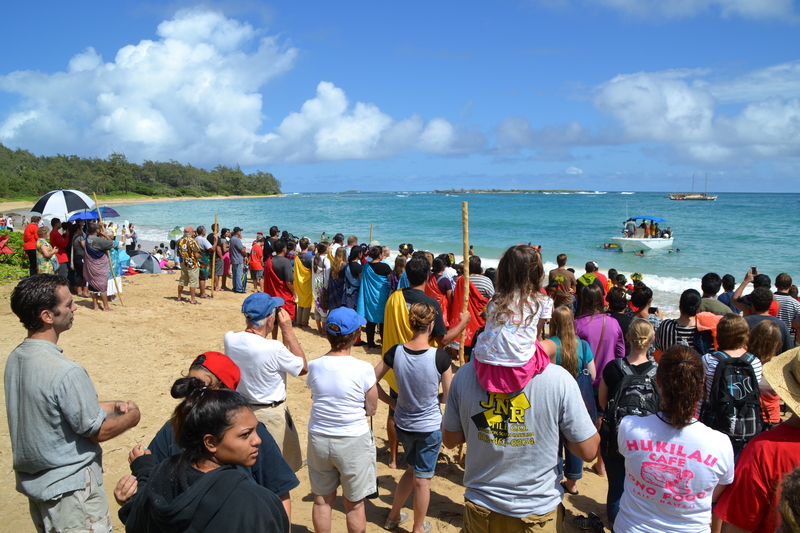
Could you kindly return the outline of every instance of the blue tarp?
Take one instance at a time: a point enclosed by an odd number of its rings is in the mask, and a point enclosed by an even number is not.
[[[629,220],[649,220],[658,223],[662,223],[666,222],[666,220],[662,218],[650,216],[633,216],[635,217],[630,217]]]

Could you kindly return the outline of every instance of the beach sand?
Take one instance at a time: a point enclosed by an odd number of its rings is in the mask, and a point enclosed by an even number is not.
[[[174,380],[185,374],[192,359],[204,351],[223,350],[223,334],[230,330],[244,329],[240,307],[243,296],[224,291],[196,306],[177,302],[177,275],[165,274],[153,275],[144,274],[124,278],[123,305],[113,303],[114,313],[92,312],[90,299],[78,298],[73,329],[62,335],[59,343],[65,355],[86,367],[101,400],[134,400],[143,412],[140,425],[103,445],[104,486],[109,498],[115,531],[125,531],[117,517],[118,507],[113,498],[113,488],[120,477],[129,473],[127,458],[130,449],[138,443],[148,444],[156,432],[169,417],[177,401],[170,397],[169,390]],[[442,448],[436,476],[433,480],[428,520],[432,522],[434,531],[455,532],[461,530],[463,507],[463,469],[455,463],[456,451]],[[0,491],[4,496],[0,502],[0,516],[5,517],[0,525],[1,532],[34,532],[28,512],[27,499],[16,491],[7,419],[2,415],[0,424]],[[387,405],[380,403],[374,421],[374,431],[378,452],[379,498],[366,503],[368,531],[380,531],[391,506],[393,492],[403,471],[389,469],[385,425]],[[567,496],[564,501],[567,510],[566,531],[581,531],[572,524],[573,515],[595,512],[605,520],[606,481],[589,470],[588,464],[578,485],[580,496]],[[4,368],[7,355],[25,338],[25,331],[10,309],[9,296],[14,284],[0,285],[0,320],[5,325],[0,332],[0,362]],[[287,401],[299,429],[304,458],[311,398],[304,378],[289,377]],[[294,533],[313,531],[311,515],[313,499],[309,485],[307,467],[297,473],[302,484],[292,492]],[[310,360],[327,352],[327,341],[315,331],[296,329],[298,339]],[[333,531],[345,531],[343,507],[339,498],[333,513]],[[353,349],[354,356],[376,365],[380,357],[378,350]],[[410,531],[410,520],[397,530],[403,532]],[[412,513],[409,500],[404,511]],[[5,413],[4,393],[0,398]]]
[[[284,196],[284,195],[253,196],[224,196],[220,195],[204,197],[148,197],[146,196],[131,198],[98,199],[98,203],[102,205],[118,205],[163,202],[171,202],[201,200],[217,200],[222,199],[226,200],[241,199],[264,198],[274,198]],[[28,215],[35,202],[27,201],[8,201],[0,200],[0,212],[4,213],[11,212],[17,212]]]

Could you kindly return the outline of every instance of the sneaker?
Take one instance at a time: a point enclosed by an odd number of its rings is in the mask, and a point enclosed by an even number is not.
[[[600,517],[593,512],[591,512],[588,517],[586,516],[576,516],[573,520],[574,524],[581,529],[586,530],[591,530],[597,533],[602,533],[606,531]]]
[[[393,520],[387,519],[384,525],[384,529],[389,530],[395,530],[398,526],[409,518],[409,514],[401,511],[399,520]]]

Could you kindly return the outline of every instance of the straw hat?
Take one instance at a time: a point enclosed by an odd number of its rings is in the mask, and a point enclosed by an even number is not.
[[[796,414],[800,414],[800,348],[794,348],[778,356],[763,366],[763,374],[765,378],[791,411]]]

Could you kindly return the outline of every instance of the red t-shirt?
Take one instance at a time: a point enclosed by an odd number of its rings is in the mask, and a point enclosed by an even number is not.
[[[252,270],[263,270],[263,247],[259,244],[253,244],[251,248],[250,255],[249,268]]]
[[[36,245],[38,228],[38,224],[34,223],[29,223],[26,227],[23,232],[23,250],[36,250]]]
[[[69,241],[56,230],[52,230],[50,233],[50,242],[51,246],[57,247],[59,251],[55,254],[59,263],[68,263],[68,257],[66,251],[69,245]]]
[[[762,533],[774,533],[780,525],[779,502],[780,496],[779,487],[784,475],[792,471],[800,465],[800,428],[783,423],[773,429],[757,436],[745,446],[739,458],[735,471],[734,483],[724,491],[714,510],[722,520],[747,531]]]

